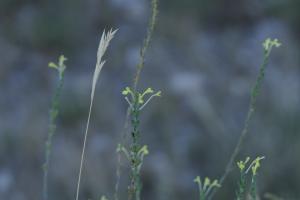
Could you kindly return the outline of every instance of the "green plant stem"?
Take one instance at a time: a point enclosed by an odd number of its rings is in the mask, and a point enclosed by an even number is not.
[[[140,134],[139,129],[139,123],[140,125],[139,116],[140,112],[139,107],[138,97],[138,93],[135,93],[135,97],[133,106],[130,113],[131,117],[131,121],[132,129],[131,134],[132,142],[130,146],[131,166],[131,184],[129,190],[129,194],[130,200],[133,196],[135,200],[140,200],[141,185],[140,174],[139,166],[141,163],[141,161],[138,155],[139,149],[140,151],[141,146],[139,143]]]
[[[238,189],[236,193],[236,200],[243,200],[245,198],[246,184],[246,176],[243,170],[240,175],[240,179],[238,185]]]
[[[48,134],[45,146],[45,161],[43,165],[43,174],[44,172],[43,179],[43,199],[46,200],[48,199],[48,180],[49,166],[50,158],[52,150],[52,143],[53,137],[56,131],[56,121],[59,111],[59,107],[60,103],[59,100],[63,86],[64,82],[64,71],[60,76],[58,84],[56,88],[54,96],[52,100],[51,106],[49,114],[49,118],[50,118]]]
[[[138,66],[137,64],[136,72],[133,83],[133,87],[134,91],[136,91],[140,77],[141,72],[144,66],[146,53],[149,47],[150,41],[151,41],[154,30],[156,23],[158,12],[158,0],[152,0],[151,3],[151,15],[148,26],[147,30],[147,34],[144,40],[143,45],[140,51],[140,60]]]
[[[149,47],[153,34],[156,24],[158,12],[158,1],[160,0],[152,0],[151,3],[151,16],[148,24],[147,33],[140,51],[140,59],[139,63],[136,68],[136,71],[135,76],[133,82],[133,87],[135,94],[137,89],[140,78],[141,72],[144,66],[146,53]],[[116,172],[116,177],[114,200],[119,200],[118,196],[120,180],[121,176],[121,154],[119,151],[118,156],[118,158]],[[123,135],[121,139],[121,144],[123,145],[125,138],[126,138],[128,123],[130,116],[131,113],[129,108],[128,107],[125,119]]]
[[[257,98],[260,93],[262,82],[264,78],[265,74],[265,70],[268,63],[271,50],[271,49],[267,50],[264,50],[264,57],[263,62],[260,68],[259,73],[251,93],[251,96],[249,108],[245,122],[240,136],[232,154],[227,165],[226,166],[225,171],[221,178],[220,179],[220,184],[223,185],[223,183],[231,171],[233,167],[234,162],[237,156],[240,151],[241,147],[248,132],[250,122],[255,112],[256,106]],[[209,199],[211,200],[215,194],[217,190],[215,189],[214,189],[211,194]]]
[[[256,200],[258,198],[256,197],[257,193],[256,180],[256,175],[253,175],[251,179],[250,194],[252,200]]]
[[[119,196],[118,195],[119,191],[119,187],[121,178],[121,159],[122,155],[120,154],[123,152],[119,151],[121,152],[117,152],[117,160],[116,175],[116,179],[114,195],[114,200],[119,200]],[[122,133],[121,142],[122,147],[123,145],[123,144],[126,139],[127,133],[126,135],[129,125],[129,119],[128,121],[130,114],[130,108],[128,108],[126,114],[125,120]]]
[[[204,192],[202,191],[200,191],[200,200],[205,200],[206,198],[206,196]]]

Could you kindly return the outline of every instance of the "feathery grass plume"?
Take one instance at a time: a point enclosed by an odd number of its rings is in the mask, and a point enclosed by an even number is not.
[[[48,199],[48,178],[49,166],[50,158],[52,150],[52,139],[55,133],[56,129],[56,120],[59,113],[60,100],[59,102],[59,100],[64,81],[64,77],[65,69],[66,69],[65,62],[68,59],[62,55],[58,58],[58,63],[56,64],[52,62],[48,63],[48,67],[53,68],[57,70],[59,74],[59,77],[58,84],[55,90],[54,96],[52,100],[51,106],[49,114],[49,125],[48,134],[45,146],[45,161],[43,165],[43,199],[46,200]]]
[[[117,152],[122,152],[130,163],[130,167],[131,171],[130,176],[131,183],[128,189],[128,199],[131,200],[131,199],[140,200],[140,196],[142,188],[142,185],[140,175],[141,168],[143,164],[144,157],[149,154],[147,146],[145,145],[142,146],[139,141],[140,135],[139,126],[140,122],[139,118],[140,112],[154,97],[159,97],[162,91],[154,92],[152,88],[147,88],[143,93],[136,92],[127,86],[122,93],[125,97],[125,100],[128,102],[130,110],[131,122],[132,129],[131,134],[132,141],[128,149],[121,144],[118,145]],[[145,101],[146,96],[150,96],[146,99]]]
[[[252,88],[249,108],[241,134],[230,158],[229,161],[226,166],[225,171],[221,178],[220,179],[220,183],[223,184],[223,183],[232,169],[235,160],[239,152],[245,137],[247,135],[251,119],[252,119],[254,113],[255,113],[257,98],[260,93],[261,88],[263,79],[264,79],[266,67],[267,67],[271,51],[272,51],[273,47],[278,47],[282,46],[278,39],[272,39],[268,38],[262,43],[264,55],[262,66],[261,64],[260,68],[259,73],[257,77],[253,88]],[[214,189],[209,199],[212,199],[216,191],[216,189]]]
[[[205,177],[204,182],[203,183],[200,177],[201,176],[197,176],[194,180],[194,182],[198,184],[199,192],[199,200],[206,200],[206,198],[209,194],[213,188],[217,187],[221,187],[221,185],[220,185],[218,180],[211,181],[208,177]]]
[[[136,91],[140,79],[140,75],[142,70],[144,66],[146,53],[149,47],[155,27],[156,26],[158,11],[158,4],[159,0],[151,0],[151,14],[148,25],[147,29],[147,33],[140,51],[140,60],[136,68],[136,71],[135,76],[133,82],[133,87],[134,91]],[[116,171],[116,180],[115,187],[114,200],[119,200],[118,194],[119,192],[119,187],[121,175],[121,156],[119,152],[118,155]],[[121,138],[121,143],[124,143],[126,136],[129,124],[130,110],[129,106],[126,113],[126,114],[124,126]]]
[[[103,57],[111,40],[112,40],[117,30],[112,31],[114,30],[110,29],[106,34],[104,29],[99,45],[97,55],[97,60],[95,69],[93,77],[91,95],[90,100],[90,104],[88,116],[86,126],[83,143],[82,153],[81,155],[80,166],[79,170],[77,187],[76,194],[76,200],[78,200],[79,196],[80,185],[82,172],[83,164],[85,155],[86,143],[89,127],[92,109],[93,105],[95,90],[98,79],[102,68],[105,63],[103,59]]]

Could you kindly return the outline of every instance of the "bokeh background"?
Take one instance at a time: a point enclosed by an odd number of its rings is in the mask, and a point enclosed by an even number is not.
[[[163,92],[163,96],[149,104],[142,114],[142,141],[149,146],[150,154],[145,161],[143,172],[144,190],[142,195],[144,200],[197,199],[197,187],[193,181],[195,175],[208,176],[214,178],[220,177],[240,134],[248,107],[250,91],[262,60],[262,41],[267,37],[277,37],[283,43],[282,47],[273,51],[257,107],[257,112],[251,124],[250,131],[239,157],[265,155],[259,177],[259,191],[263,200],[264,194],[271,193],[286,199],[300,199],[300,71],[299,62],[300,0],[161,0],[157,27],[146,60],[146,64],[142,74],[140,88],[152,87]],[[131,84],[139,56],[139,49],[146,31],[150,7],[150,0],[5,0],[0,1],[0,199],[13,200],[36,200],[42,198],[42,164],[44,160],[44,147],[48,126],[48,111],[57,79],[57,72],[47,67],[48,61],[55,61],[62,52],[68,58],[65,85],[61,99],[61,112],[59,116],[57,133],[54,138],[54,143],[50,169],[50,199],[63,200],[74,199],[84,129],[88,111],[92,74],[95,66],[97,46],[103,29],[115,28],[119,30],[106,55],[107,60],[97,88],[85,163],[81,199],[98,199],[103,193],[112,199],[114,191],[117,156],[114,149],[121,140],[127,104],[121,94],[123,88]],[[231,174],[214,199],[233,199],[238,175],[237,170]],[[128,182],[128,163],[122,161],[122,169],[120,198],[127,199],[126,189]]]

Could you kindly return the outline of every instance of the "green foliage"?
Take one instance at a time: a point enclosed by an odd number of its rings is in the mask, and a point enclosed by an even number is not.
[[[158,12],[158,4],[159,0],[151,0],[151,13],[148,24],[147,29],[147,33],[143,42],[143,44],[140,50],[140,58],[139,62],[136,67],[136,70],[133,82],[133,89],[127,87],[122,93],[126,96],[125,98],[129,105],[126,116],[124,125],[123,140],[126,133],[127,128],[129,119],[131,116],[131,123],[133,127],[132,135],[133,143],[131,149],[135,149],[135,155],[139,147],[137,143],[138,138],[140,134],[135,132],[139,123],[138,116],[139,116],[139,112],[152,98],[156,96],[160,96],[160,92],[153,95],[153,92],[151,88],[149,88],[142,94],[137,93],[137,89],[141,74],[142,70],[144,67],[146,53],[149,47],[156,24]],[[139,174],[140,173],[136,174],[136,168],[133,168],[131,178],[132,178],[131,182],[131,187],[129,187],[129,199],[133,198],[132,197],[132,191],[134,191],[136,199],[140,199],[140,194],[141,186],[139,186]],[[115,190],[114,199],[118,200],[118,195],[121,172],[120,165],[121,167],[121,156],[122,155],[118,154],[118,162],[116,170],[116,175],[117,177],[115,186]],[[144,99],[143,99],[146,94],[152,94],[148,100],[144,103]],[[143,104],[142,107],[138,104]],[[128,94],[131,97],[127,97]],[[133,164],[137,166],[137,163]]]
[[[131,182],[128,193],[130,199],[140,200],[140,195],[142,188],[142,184],[140,178],[140,173],[143,162],[145,156],[149,154],[147,145],[142,145],[139,143],[140,135],[139,126],[140,122],[139,115],[140,117],[140,112],[154,97],[158,97],[161,95],[161,91],[155,92],[152,88],[148,88],[142,92],[133,91],[130,87],[126,87],[122,92],[125,97],[125,99],[129,105],[131,121],[131,136],[132,140],[129,149],[120,144],[118,145],[117,152],[122,152],[126,157],[130,163],[131,167]]]
[[[59,111],[60,102],[59,99],[63,85],[64,81],[64,75],[66,68],[65,61],[68,59],[62,55],[58,58],[58,63],[56,64],[52,62],[49,63],[48,66],[57,70],[59,74],[59,79],[58,84],[55,91],[54,96],[52,100],[51,106],[49,114],[50,121],[49,122],[49,127],[47,139],[45,147],[45,161],[43,167],[44,176],[43,181],[43,196],[44,200],[48,200],[48,177],[49,165],[52,148],[52,142],[56,129],[56,121]]]
[[[213,181],[209,180],[211,179],[207,177],[206,176],[203,183],[200,177],[201,176],[197,176],[194,180],[194,182],[198,184],[199,192],[199,200],[205,200],[213,188],[216,188],[221,187],[221,186],[218,180],[216,179]]]
[[[264,55],[263,62],[260,67],[259,73],[257,77],[253,88],[252,89],[250,97],[250,103],[248,111],[242,131],[237,143],[226,167],[224,173],[220,179],[220,183],[222,184],[227,177],[230,172],[231,171],[237,156],[240,151],[241,147],[248,132],[251,119],[252,119],[255,112],[257,98],[260,93],[261,88],[263,79],[264,79],[266,67],[267,67],[270,55],[271,52],[273,47],[280,47],[281,43],[277,39],[273,39],[267,38],[262,44],[264,52]],[[217,190],[214,190],[211,195],[209,199],[213,199],[212,198]]]
[[[257,183],[256,185],[257,179],[257,172],[260,167],[260,161],[265,158],[263,157],[257,157],[252,163],[251,169],[252,173],[251,180],[250,193],[250,197],[251,195],[252,200],[256,200],[257,198]]]
[[[243,200],[245,198],[246,186],[246,175],[245,170],[246,172],[246,166],[249,161],[250,161],[250,157],[248,157],[244,160],[246,161],[241,161],[237,162],[237,165],[240,171],[240,179],[238,183],[238,190],[236,192],[236,199],[239,200]]]
[[[161,91],[155,92],[154,92],[152,88],[148,88],[143,92],[142,93],[136,92],[129,87],[126,87],[122,92],[122,93],[125,97],[125,98],[129,105],[130,109],[133,109],[134,104],[136,104],[138,110],[142,110],[154,97],[160,97],[161,95]],[[151,96],[146,99],[144,98],[148,95],[150,95]]]
[[[130,183],[128,189],[128,200],[140,200],[142,188],[141,175],[141,171],[144,161],[145,156],[149,154],[148,146],[141,144],[140,139],[141,135],[140,130],[140,113],[149,103],[155,97],[161,97],[161,91],[155,92],[152,88],[148,88],[140,93],[137,88],[141,72],[144,66],[146,52],[149,46],[156,23],[158,0],[152,0],[152,14],[149,21],[147,33],[140,51],[140,61],[136,68],[136,72],[132,87],[127,87],[121,92],[128,104],[128,120],[131,126],[131,140],[128,146],[119,143],[116,151],[120,154],[124,155],[129,162],[130,166]],[[266,68],[271,51],[275,47],[280,47],[281,43],[276,39],[267,38],[262,44],[264,52],[264,59],[250,96],[250,103],[248,112],[243,129],[237,144],[230,158],[223,175],[219,180],[212,180],[206,176],[203,181],[198,175],[193,181],[198,185],[199,193],[199,200],[203,200],[212,199],[216,189],[220,188],[233,166],[235,160],[240,150],[243,141],[248,131],[250,120],[252,119],[256,106],[256,101],[261,89],[262,82],[264,78]],[[63,84],[65,69],[66,71],[65,61],[67,60],[63,55],[59,57],[58,63],[49,62],[49,67],[57,70],[59,74],[59,83],[56,89],[50,111],[50,122],[45,154],[46,160],[44,166],[44,200],[48,200],[48,194],[47,190],[49,161],[52,147],[52,138],[55,132],[56,128],[55,122],[59,112],[59,98]],[[258,157],[251,162],[249,156],[243,161],[239,161],[236,163],[239,169],[240,173],[236,195],[236,200],[245,200],[248,193],[252,200],[257,200],[257,176],[261,161],[265,157]],[[105,52],[116,31],[109,30],[108,33],[103,32],[98,49],[96,66],[93,78],[89,112],[84,136],[82,153],[81,157],[76,194],[76,200],[79,199],[80,182],[84,159],[87,136],[93,103],[96,84],[102,68],[105,62],[103,58]],[[120,176],[119,168],[117,165],[117,180],[115,190],[115,200],[119,200],[117,196]],[[104,195],[100,200],[108,200]]]
[[[65,55],[61,55],[58,60],[58,63],[56,64],[52,62],[51,62],[47,65],[51,68],[52,68],[56,69],[59,73],[59,78],[62,79],[64,74],[64,72],[66,68],[65,64],[64,63],[67,59],[67,58],[63,56]]]
[[[265,70],[269,60],[270,54],[273,48],[273,47],[277,47],[277,48],[281,46],[281,43],[277,40],[279,39],[273,39],[267,38],[262,44],[264,52],[264,57],[263,62],[260,68],[259,74],[256,81],[254,86],[252,90],[251,96],[250,109],[250,115],[253,112],[256,106],[256,100],[258,95],[259,95],[263,79],[264,79],[265,74]],[[251,117],[253,115],[251,115],[249,116]]]
[[[261,156],[263,157],[258,157],[251,162],[249,165],[250,157],[248,157],[244,160],[246,161],[238,161],[237,164],[238,167],[240,172],[240,179],[238,183],[238,189],[236,192],[236,199],[239,200],[244,200],[246,199],[247,183],[247,176],[249,171],[251,170],[252,174],[251,172],[250,192],[250,196],[252,200],[256,200],[257,198],[257,188],[256,184],[257,178],[257,173],[260,166],[260,161],[266,157]]]
[[[269,52],[271,51],[273,47],[277,47],[277,48],[281,46],[281,44],[278,39],[274,39],[272,40],[271,38],[267,38],[264,42],[263,44],[264,50]]]

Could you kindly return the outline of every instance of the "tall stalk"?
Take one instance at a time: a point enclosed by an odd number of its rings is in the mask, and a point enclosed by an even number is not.
[[[158,12],[158,1],[160,0],[151,0],[151,14],[150,19],[148,24],[147,33],[143,43],[143,45],[140,50],[140,60],[136,68],[136,72],[133,83],[133,87],[134,91],[136,91],[138,84],[140,78],[141,72],[144,66],[146,53],[149,47],[150,41],[151,41],[154,30],[156,24]]]
[[[240,151],[241,147],[248,132],[249,127],[251,119],[252,119],[256,109],[256,106],[257,98],[260,93],[263,80],[265,76],[265,71],[269,61],[270,54],[272,50],[273,47],[277,47],[281,46],[281,43],[276,39],[272,40],[269,38],[265,40],[263,44],[264,56],[262,65],[260,67],[259,73],[257,77],[253,88],[251,94],[250,99],[250,103],[243,129],[236,145],[230,157],[229,161],[226,166],[225,171],[221,178],[220,179],[220,184],[222,185],[225,180],[232,169],[237,156]],[[216,192],[215,188],[211,194],[209,199],[212,199]]]
[[[98,49],[97,54],[97,60],[95,70],[93,76],[92,87],[90,99],[90,103],[88,116],[84,135],[82,151],[81,155],[79,171],[78,175],[78,179],[76,193],[76,200],[78,200],[79,196],[79,192],[80,188],[81,178],[85,154],[86,145],[90,122],[94,99],[95,90],[98,79],[103,66],[105,64],[105,60],[103,60],[103,57],[108,47],[111,40],[114,36],[117,30],[113,31],[111,30],[106,33],[105,31],[104,31],[101,38]]]
[[[153,98],[161,95],[161,92],[159,91],[155,93],[151,88],[146,89],[143,93],[136,92],[132,89],[128,87],[121,93],[125,96],[125,100],[128,102],[130,111],[131,133],[131,142],[128,149],[120,143],[118,147],[117,152],[122,152],[126,157],[130,163],[130,184],[128,188],[128,200],[140,200],[141,191],[142,189],[141,176],[140,172],[143,164],[143,160],[145,156],[149,153],[146,145],[141,146],[140,141],[140,132],[139,128],[140,122],[140,112]],[[146,101],[145,98],[146,96],[148,96]]]
[[[158,12],[158,1],[160,0],[151,0],[151,15],[148,23],[147,32],[142,46],[140,52],[140,56],[138,65],[136,66],[136,70],[135,75],[133,81],[133,90],[136,92],[140,78],[142,69],[144,68],[145,59],[146,53],[149,47],[153,34],[156,25]],[[116,172],[116,179],[114,196],[114,200],[119,200],[118,193],[119,193],[119,189],[121,174],[121,155],[119,152],[118,154]],[[126,114],[124,126],[122,135],[121,140],[121,145],[125,144],[124,143],[125,137],[126,136],[129,123],[128,124],[129,120],[131,113],[132,115],[131,109],[132,108],[128,107]]]
[[[64,82],[64,76],[66,67],[64,63],[67,59],[62,54],[59,58],[58,64],[57,64],[51,62],[49,63],[49,67],[57,70],[59,74],[59,77],[58,84],[55,90],[54,96],[51,103],[51,106],[49,114],[49,126],[47,138],[45,146],[45,161],[43,165],[43,198],[44,200],[48,200],[48,178],[49,168],[50,158],[52,150],[52,143],[53,137],[56,131],[56,120],[59,113],[59,109],[60,103],[59,99],[60,97]]]
[[[138,156],[138,153],[141,147],[140,143],[139,142],[140,137],[139,126],[140,122],[139,119],[140,109],[139,111],[138,95],[137,93],[133,94],[135,95],[134,102],[130,113],[131,119],[132,130],[131,132],[132,142],[130,146],[131,158],[131,182],[129,190],[129,194],[131,197],[132,193],[135,199],[136,200],[140,200],[141,185],[140,174],[138,168],[141,163],[141,161]]]

